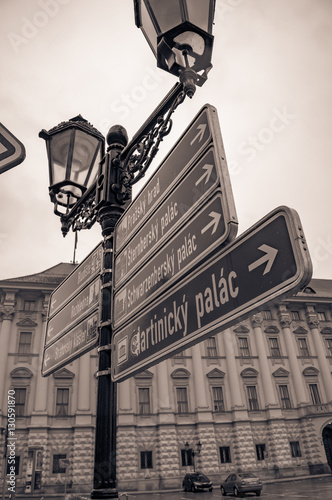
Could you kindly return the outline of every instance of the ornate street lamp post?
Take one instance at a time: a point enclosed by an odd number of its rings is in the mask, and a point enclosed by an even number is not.
[[[168,2],[157,0],[134,0],[135,18],[137,26],[141,28],[157,58],[159,67],[179,77],[180,82],[175,85],[129,143],[125,129],[118,125],[111,127],[106,139],[108,147],[104,153],[104,137],[82,117],[78,116],[47,131],[43,129],[39,134],[46,142],[49,162],[50,184],[49,191],[55,214],[61,217],[62,231],[64,237],[71,227],[73,231],[88,229],[97,221],[101,224],[104,253],[102,280],[100,337],[98,350],[99,358],[96,428],[94,480],[91,499],[118,498],[116,479],[116,385],[111,379],[112,307],[113,244],[114,228],[117,220],[131,201],[131,186],[142,178],[156,154],[162,138],[170,132],[173,112],[186,96],[192,97],[196,86],[204,83],[211,65],[212,41],[212,24],[216,0],[172,0]]]

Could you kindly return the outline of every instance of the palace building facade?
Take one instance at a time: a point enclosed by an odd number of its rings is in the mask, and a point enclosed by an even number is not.
[[[180,488],[185,473],[191,469],[201,470],[217,485],[232,471],[251,471],[258,474],[262,479],[332,473],[332,280],[313,279],[306,288],[294,296],[274,305],[220,333],[118,384],[117,470],[118,488],[122,491]],[[92,488],[97,387],[98,356],[96,348],[46,378],[41,377],[41,355],[43,347],[49,297],[54,288],[76,267],[72,264],[60,264],[38,274],[0,281],[0,406],[1,450],[7,449],[7,457],[1,460],[1,481],[7,481],[10,470],[9,458],[15,462],[16,491],[27,495],[62,492],[90,492]],[[15,435],[15,442],[6,438],[7,418]],[[9,408],[15,408],[15,420]]]

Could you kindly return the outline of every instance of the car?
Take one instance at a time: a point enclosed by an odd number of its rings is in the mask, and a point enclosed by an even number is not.
[[[184,491],[192,491],[192,492],[209,490],[211,492],[213,489],[213,485],[209,478],[202,473],[198,471],[190,473],[187,473],[184,478],[182,484]]]
[[[232,493],[236,497],[242,496],[246,493],[252,492],[259,496],[261,495],[262,487],[262,482],[255,474],[251,473],[234,473],[229,475],[226,479],[221,485],[221,494],[225,497],[228,493]]]

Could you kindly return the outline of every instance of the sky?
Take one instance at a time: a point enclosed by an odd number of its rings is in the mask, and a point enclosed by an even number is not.
[[[332,111],[331,85],[332,75],[332,2],[328,0],[217,0],[214,31],[213,67],[205,84],[175,111],[172,131],[165,139],[146,177],[134,190],[135,196],[201,108],[207,103],[217,108],[239,224],[238,236],[279,205],[285,205],[295,209],[300,217],[313,263],[313,277],[332,279],[332,250],[331,203],[332,173],[331,163]],[[1,57],[0,122],[24,144],[26,151],[24,162],[0,175],[0,279],[23,276],[41,272],[59,263],[73,261],[74,236],[71,231],[64,240],[48,194],[48,169],[45,143],[37,134],[80,114],[105,135],[111,125],[122,124],[131,138],[176,82],[176,78],[157,67],[155,58],[141,32],[135,25],[132,0],[0,0],[0,51]],[[102,239],[99,224],[79,233],[76,259],[79,263]]]

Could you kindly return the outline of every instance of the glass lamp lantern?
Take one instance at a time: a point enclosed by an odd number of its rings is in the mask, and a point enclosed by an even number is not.
[[[157,66],[181,78],[184,72],[189,70],[196,75],[196,83],[200,86],[206,81],[208,72],[211,68],[212,47],[213,43],[212,29],[215,10],[215,0],[134,0],[135,16],[136,24],[142,31],[157,59]]]
[[[104,153],[104,144],[105,140],[101,133],[96,129],[80,115],[79,115],[66,122],[63,122],[48,131],[43,130],[39,133],[39,137],[44,138],[46,142],[49,165],[49,174],[50,184],[49,191],[51,200],[55,206],[54,212],[60,216],[66,214],[70,209],[94,182],[98,173],[98,167]]]

